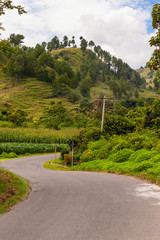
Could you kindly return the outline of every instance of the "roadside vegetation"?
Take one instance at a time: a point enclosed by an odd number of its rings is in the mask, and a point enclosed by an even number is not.
[[[160,41],[159,16],[160,4],[155,4],[152,11],[153,23],[153,28],[157,29],[156,36],[151,38],[150,45],[157,47],[147,65],[150,69],[143,67],[138,71],[133,70],[130,66],[95,44],[92,40],[88,41],[80,35],[80,48],[78,48],[73,35],[71,40],[65,35],[61,41],[56,35],[48,43],[43,42],[32,48],[23,45],[24,35],[12,33],[8,39],[0,39],[0,155],[0,159],[14,158],[22,155],[56,152],[61,151],[61,159],[47,162],[43,166],[55,170],[65,170],[100,171],[137,176],[160,184],[160,72],[159,60],[160,52]],[[2,213],[16,202],[25,196],[27,191],[23,190],[23,180],[5,171],[0,169],[0,206],[2,203]],[[24,13],[23,8],[9,5],[9,0],[3,3],[0,15],[4,14],[6,9],[15,8]],[[103,131],[100,131],[101,126],[102,110],[105,99],[105,110]],[[71,150],[72,140],[74,140],[74,157],[72,166],[72,154]],[[24,193],[19,196],[19,192]]]
[[[74,166],[71,166],[72,158],[71,152],[65,154],[62,151],[62,157],[59,161],[55,160],[49,161],[43,165],[46,169],[47,168],[55,170],[72,171],[96,171],[128,175],[140,177],[151,181],[155,183],[160,184],[160,132],[156,132],[152,130],[146,130],[123,135],[113,135],[107,138],[105,138],[103,134],[100,136],[98,141],[90,141],[87,136],[84,139],[83,137],[80,148],[79,144],[75,147]],[[77,153],[76,151],[78,148],[81,152]],[[88,141],[87,148],[85,146]],[[96,138],[98,137],[95,133]],[[88,132],[91,134],[91,131]]]
[[[29,183],[24,179],[20,177],[19,177],[12,173],[8,171],[0,169],[0,214],[2,214],[8,211],[9,211],[10,208],[19,202],[23,200],[28,196],[30,187]]]

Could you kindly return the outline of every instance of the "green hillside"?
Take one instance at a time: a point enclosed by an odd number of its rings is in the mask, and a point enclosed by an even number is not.
[[[154,87],[154,82],[155,76],[154,75],[154,71],[153,71],[148,68],[144,68],[137,70],[139,72],[142,78],[143,77],[144,77],[147,83],[147,87],[148,86]]]
[[[3,55],[1,66],[5,66],[3,71],[0,71],[0,106],[9,108],[10,109],[17,109],[15,108],[25,109],[30,116],[39,117],[42,113],[45,107],[49,105],[52,100],[56,101],[60,100],[67,109],[73,109],[79,106],[79,101],[84,98],[88,97],[90,102],[94,101],[105,95],[106,97],[111,98],[129,98],[131,94],[134,99],[134,89],[138,89],[140,97],[147,98],[151,97],[155,98],[159,98],[159,95],[152,91],[148,91],[144,89],[137,88],[136,81],[141,81],[141,78],[126,64],[122,62],[123,61],[114,57],[108,61],[114,60],[114,65],[111,67],[109,62],[88,49],[87,48],[84,55],[83,51],[79,48],[64,48],[51,51],[49,55],[51,55],[53,60],[52,64],[47,62],[52,61],[47,56],[48,56],[44,49],[38,44],[35,49],[30,49],[24,50],[17,47],[13,50],[12,56],[8,57],[6,53]],[[29,62],[26,72],[22,69],[19,77],[14,72],[17,67],[17,65],[11,65],[13,59],[15,64],[20,54],[21,57],[23,53],[25,57],[24,63],[29,59],[34,59],[33,63],[36,67],[40,63],[40,70],[34,69],[29,72],[32,67]],[[150,80],[153,85],[153,80],[148,77],[149,73],[149,69],[143,69],[138,72],[145,78],[147,82]],[[79,97],[74,101],[70,101],[69,96],[75,94]],[[52,74],[52,68],[55,76],[53,80],[48,77],[51,72]],[[54,95],[54,88],[55,90],[59,87],[60,89],[60,93]],[[76,81],[76,75],[78,71],[80,75],[80,79]],[[46,64],[46,60],[41,57],[43,54],[48,59]],[[86,95],[85,90],[89,85],[89,91]],[[129,84],[125,92],[123,91],[127,83]],[[130,73],[130,79],[126,78],[125,71],[128,77]],[[82,90],[82,85],[84,85],[84,96]],[[69,83],[72,77],[73,84]],[[41,74],[45,71],[45,77]],[[18,68],[21,63],[17,62]],[[52,86],[57,82],[58,85]],[[113,71],[114,67],[117,72]],[[26,76],[27,72],[30,76]],[[23,64],[23,69],[26,64]],[[109,52],[107,56],[110,57]]]
[[[53,58],[57,59],[61,61],[65,60],[72,66],[73,70],[76,70],[80,68],[80,66],[83,62],[83,56],[82,52],[80,48],[63,48],[65,49],[60,49],[51,51],[51,53],[50,53],[53,57]],[[87,50],[88,53],[91,50]]]

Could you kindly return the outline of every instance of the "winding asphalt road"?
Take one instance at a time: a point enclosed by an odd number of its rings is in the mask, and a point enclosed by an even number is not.
[[[55,171],[42,168],[42,163],[48,160],[54,159],[54,155],[47,155],[41,156],[22,158],[8,161],[0,164],[0,167],[6,168],[19,175],[24,177],[30,181],[32,188],[31,192],[28,198],[13,208],[7,213],[0,216],[0,239],[3,240],[160,240],[160,188],[154,185],[148,184],[135,178],[103,173],[79,172],[71,172]]]

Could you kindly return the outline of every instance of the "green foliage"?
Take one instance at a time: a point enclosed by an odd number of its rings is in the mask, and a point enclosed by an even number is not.
[[[12,206],[25,199],[29,193],[30,184],[24,179],[20,177],[19,177],[12,173],[8,171],[0,169],[0,214],[2,214],[8,211]]]
[[[160,125],[160,101],[158,100],[156,100],[151,104],[152,105],[148,107],[146,113],[145,122],[144,126],[147,127],[153,127],[159,129]]]
[[[16,126],[22,126],[22,125],[27,119],[26,120],[27,113],[24,111],[20,109],[17,109],[17,110],[13,112],[8,116],[8,120],[14,124]]]
[[[14,47],[22,45],[20,44],[23,43],[23,41],[22,41],[25,37],[22,35],[21,34],[17,34],[13,33],[12,35],[11,33],[9,40],[10,38],[10,42]]]
[[[133,154],[134,151],[131,149],[129,149],[125,148],[121,150],[116,153],[113,153],[113,154],[109,156],[108,160],[110,161],[117,162],[119,163],[124,162],[128,160],[131,154]]]
[[[22,154],[31,153],[29,154],[38,153],[48,153],[55,152],[55,144],[42,144],[24,143],[0,143],[0,154],[2,154],[4,152],[9,153],[13,152],[18,155]],[[68,150],[69,148],[70,147],[66,144],[56,144],[57,153],[63,150]]]
[[[88,43],[84,38],[81,38],[81,43],[80,44],[82,52],[83,50],[83,56],[85,53],[85,51],[87,47]]]
[[[33,129],[29,129],[26,131],[23,130],[25,129],[20,130],[16,129],[17,130],[7,129],[1,129],[0,132],[0,143],[8,142],[27,143],[45,143],[49,144],[54,143],[67,143],[71,136],[67,135],[58,135],[57,133],[53,133],[49,134],[39,133],[39,131],[36,132],[38,133],[32,133],[33,131]]]
[[[64,171],[71,170],[65,166],[63,166],[52,163],[52,161],[49,161],[43,164],[44,169],[45,168],[52,169],[53,170],[57,170],[55,171],[60,170]]]
[[[2,155],[1,153],[0,158],[4,159],[5,158],[16,158],[19,156],[17,154],[13,152],[7,153],[6,152],[2,152]]]
[[[107,113],[105,117],[104,129],[105,133],[107,133],[111,135],[116,134],[125,134],[131,132],[133,132],[135,129],[135,125],[134,127],[132,120],[131,122],[128,118],[121,116],[116,115],[112,115],[108,116]]]
[[[156,70],[157,72],[157,76],[159,80],[160,76],[159,72],[160,68],[160,23],[160,4],[158,3],[157,3],[153,5],[152,16],[152,24],[153,28],[157,30],[156,33],[155,37],[151,37],[150,42],[149,40],[150,46],[155,46],[156,48],[153,53],[151,58],[149,62],[147,62],[147,66],[152,70]]]
[[[72,154],[64,154],[64,164],[67,166],[71,166],[72,160]]]
[[[78,136],[74,138],[76,139],[75,140],[77,143],[77,149],[81,149],[82,151],[86,149],[89,142],[99,140],[102,135],[102,131],[101,133],[100,129],[94,128],[89,128],[85,130],[82,130]]]
[[[51,105],[49,107],[45,108],[43,116],[41,117],[41,121],[45,124],[47,128],[53,128],[58,130],[59,128],[60,130],[60,124],[65,122],[66,118],[67,118],[67,114],[66,110],[63,106],[61,102],[56,102],[58,103],[52,102],[51,101]]]

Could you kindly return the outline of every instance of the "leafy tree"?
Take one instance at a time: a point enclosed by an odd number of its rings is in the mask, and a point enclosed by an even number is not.
[[[15,77],[16,79],[20,79],[20,78],[25,76],[26,70],[26,59],[27,57],[24,51],[17,46],[17,48],[16,46],[13,53],[12,53],[10,58],[7,64],[7,71],[10,75]]]
[[[4,12],[7,10],[11,10],[16,9],[18,10],[18,14],[21,15],[24,13],[26,13],[26,12],[22,6],[20,5],[13,5],[12,2],[14,1],[8,0],[0,0],[0,16],[6,13]],[[5,29],[2,27],[2,23],[0,23],[0,29],[3,30]]]
[[[52,72],[52,68],[54,68],[54,61],[50,54],[46,53],[47,52],[42,52],[42,54],[38,57],[37,61],[36,72],[37,76],[40,80],[45,81],[47,82],[51,80],[53,83],[53,76],[55,79],[55,72],[52,76],[53,70]]]
[[[8,116],[8,120],[13,123],[16,125],[14,126],[22,126],[25,121],[26,123],[27,119],[27,113],[24,111],[20,109],[17,109],[17,110],[13,112]]]
[[[135,98],[139,98],[139,93],[137,89],[136,89],[134,93]]]
[[[160,86],[160,80],[159,82],[157,76],[154,80],[154,87],[156,92],[159,92]]]
[[[80,91],[83,97],[87,98],[90,97],[90,90],[91,80],[90,76],[87,76],[86,78],[82,80],[80,88]]]
[[[65,35],[63,39],[63,43],[64,47],[67,47],[68,45],[68,37]]]
[[[60,44],[59,38],[56,36],[53,38],[52,39],[49,43],[48,41],[47,47],[48,51],[57,50],[59,48]]]
[[[45,52],[44,48],[39,44],[37,44],[33,50],[32,53],[32,57],[36,59],[44,52]]]
[[[101,51],[101,48],[98,44],[98,46],[94,46],[94,51],[98,56],[100,49]]]
[[[73,47],[75,47],[75,36],[72,36],[72,42],[71,40],[72,46]]]
[[[45,50],[47,46],[47,43],[43,41],[41,45]]]
[[[87,47],[88,42],[83,38],[81,41],[80,46],[83,53],[83,55],[85,55],[85,51]]]
[[[0,40],[0,54],[1,52],[5,53],[13,51],[13,50],[10,44],[9,40]]]
[[[78,93],[78,92],[75,91],[71,91],[68,97],[68,99],[71,103],[75,103],[79,101],[80,97]]]
[[[160,4],[158,3],[157,3],[153,5],[152,16],[152,24],[153,28],[157,30],[156,33],[155,37],[151,37],[150,42],[149,40],[150,46],[155,46],[156,48],[153,53],[151,59],[150,57],[150,61],[147,64],[147,65],[150,69],[158,71],[157,72],[157,76],[159,80],[160,78],[160,71],[159,73],[160,67]]]
[[[50,106],[44,109],[44,111],[43,115],[40,120],[45,124],[47,128],[53,128],[58,130],[59,128],[60,130],[60,125],[65,122],[67,116],[67,112],[65,108],[64,107],[61,102],[57,102],[57,103],[53,101],[54,102],[51,102]]]
[[[145,120],[144,123],[144,127],[152,127],[159,128],[160,126],[160,102],[159,100],[155,100],[151,105],[147,107]]]
[[[133,125],[132,121],[131,121],[126,117],[121,116],[117,115],[105,115],[104,130],[106,134],[114,135],[115,134],[119,135],[124,134],[131,132],[133,132],[135,130],[135,126]]]
[[[95,45],[95,43],[91,40],[89,43],[89,47],[91,47],[91,51],[92,49]]]
[[[0,3],[0,15],[1,15],[5,14],[5,10],[10,10],[17,9],[18,10],[18,14],[20,14],[20,15],[24,13],[26,13],[26,12],[22,6],[18,5],[16,6],[11,3],[14,1],[6,0],[1,0]]]
[[[9,38],[10,42],[14,47],[19,46],[24,42],[22,41],[25,37],[23,35],[19,34],[12,33],[14,34],[11,34]]]

